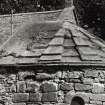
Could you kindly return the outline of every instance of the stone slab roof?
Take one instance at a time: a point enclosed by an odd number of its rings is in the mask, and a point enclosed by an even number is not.
[[[32,28],[33,24],[29,25],[26,29],[24,28],[16,35],[9,39],[6,44],[5,44],[1,47],[2,51],[1,54],[0,65],[6,65],[11,64],[9,65],[22,64],[34,64],[39,65],[37,64],[56,65],[98,65],[105,66],[105,42],[101,39],[87,32],[87,31],[80,27],[76,25],[73,21],[66,19],[65,19],[61,22],[52,22],[36,24],[34,27],[36,27],[35,29]],[[34,35],[34,37],[31,35],[33,31],[39,35]],[[24,31],[25,32],[25,36],[21,33]],[[28,32],[28,29],[30,29],[32,30]],[[36,29],[37,29],[38,27],[38,34]],[[47,30],[46,32],[44,31]],[[39,33],[40,31],[40,35]],[[20,38],[19,36],[20,34]],[[31,41],[30,39],[31,37]]]

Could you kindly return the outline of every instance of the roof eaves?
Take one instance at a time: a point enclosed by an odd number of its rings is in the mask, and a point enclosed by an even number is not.
[[[81,63],[76,62],[78,63],[74,62],[76,63],[68,63],[58,62],[60,63],[52,62],[54,63],[50,62],[46,62],[42,63],[30,63],[26,64],[28,63],[21,64],[15,63],[17,64],[0,64],[0,67],[9,67],[7,66],[12,67],[23,67],[26,66],[27,67],[40,66],[38,67],[43,66],[66,66],[79,67],[99,67],[103,68],[101,67],[105,68],[105,63],[88,63],[90,62],[85,63],[81,62]]]

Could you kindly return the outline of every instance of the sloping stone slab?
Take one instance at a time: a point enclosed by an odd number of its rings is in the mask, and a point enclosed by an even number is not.
[[[65,63],[69,62],[67,63],[74,62],[81,62],[80,58],[78,56],[74,57],[70,56],[66,56],[68,57],[62,57],[62,62],[67,62]]]
[[[63,45],[64,38],[62,37],[57,37],[53,38],[51,42],[50,41],[49,45]]]
[[[60,61],[62,57],[60,56],[62,55],[43,55],[40,57],[40,61]]]
[[[78,56],[78,54],[76,50],[74,49],[76,48],[67,48],[69,49],[64,49],[64,51],[62,55],[63,56]]]
[[[53,55],[56,54],[61,54],[63,51],[63,47],[61,46],[50,46],[42,53],[47,55],[51,54]]]

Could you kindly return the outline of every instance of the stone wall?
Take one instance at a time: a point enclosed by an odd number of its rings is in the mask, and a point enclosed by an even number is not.
[[[60,14],[62,10],[59,10],[55,11],[43,12],[39,12],[27,13],[13,14],[13,32],[14,32],[20,27],[24,24],[26,24],[28,22],[33,22],[34,21],[35,22],[49,20],[56,20]],[[11,34],[11,16],[9,15],[0,15],[0,46]]]
[[[77,68],[79,69],[73,68],[63,68],[63,70],[60,68],[52,68],[32,70],[32,69],[26,70],[29,68],[27,67],[26,66],[27,69],[21,70],[23,69],[15,68],[8,68],[8,71],[10,72],[5,71],[5,69],[1,69],[0,82],[0,105],[4,104],[5,105],[42,105],[40,104],[49,105],[56,105],[56,104],[60,105],[64,105],[71,104],[72,99],[78,98],[82,100],[85,104],[86,105],[104,105],[105,103],[105,73],[104,69],[100,69],[86,68]],[[33,69],[35,68],[34,66]],[[5,72],[4,74],[2,73]]]

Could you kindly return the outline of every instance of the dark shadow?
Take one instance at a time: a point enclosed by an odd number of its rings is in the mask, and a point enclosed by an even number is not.
[[[23,13],[34,12],[49,11],[55,10],[62,9],[65,7],[65,0],[60,1],[62,0],[9,0],[3,1],[5,0],[0,0],[0,15],[6,14],[10,14],[12,9],[13,11],[13,13]]]
[[[0,101],[0,105],[5,105],[5,102],[1,100]]]
[[[94,0],[96,1],[92,0],[74,0],[73,3],[75,7],[75,14],[78,21],[78,24],[89,31],[90,32],[91,32],[97,36],[98,36],[103,39],[105,40],[105,18],[104,20],[105,14],[105,3],[103,3],[103,0]]]
[[[78,97],[74,97],[71,102],[71,105],[84,105],[85,104],[83,99],[82,98],[77,96]]]

